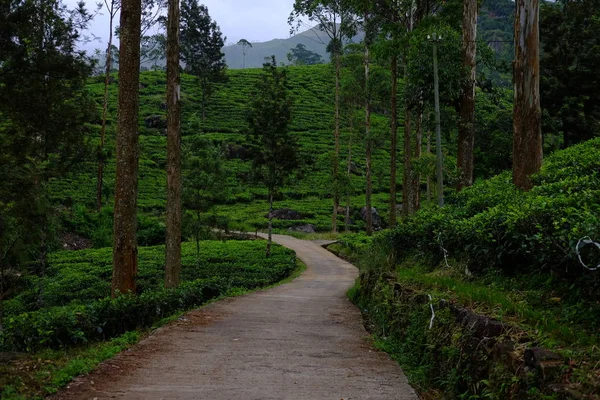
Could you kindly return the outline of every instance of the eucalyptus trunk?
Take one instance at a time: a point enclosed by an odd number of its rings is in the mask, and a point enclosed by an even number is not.
[[[513,181],[516,187],[525,190],[531,189],[533,185],[530,177],[541,169],[543,157],[541,127],[540,86],[539,50],[539,0],[516,0],[515,26],[514,100],[513,137]]]
[[[464,82],[460,99],[459,109],[458,144],[458,154],[457,161],[459,173],[459,180],[457,188],[459,191],[463,188],[473,185],[474,156],[475,126],[475,89],[476,67],[476,41],[478,8],[477,0],[464,0],[463,3],[462,41],[463,65],[468,72],[468,77]]]
[[[182,186],[181,157],[181,124],[180,117],[181,113],[180,98],[180,74],[179,69],[180,65],[179,24],[179,0],[169,0],[167,35],[167,160],[167,206],[166,239],[165,288],[173,288],[178,286],[180,282],[181,262]]]
[[[272,239],[272,230],[273,208],[273,190],[269,190],[269,209],[268,230],[268,238],[266,252],[266,256],[268,259],[271,255]]]
[[[397,100],[398,59],[394,54],[391,61],[391,77],[392,81],[391,94],[391,119],[390,123],[391,127],[391,144],[390,153],[391,157],[390,164],[390,209],[389,224],[390,228],[396,227],[397,221],[397,213],[396,209],[397,199],[397,133],[398,123]]]
[[[114,13],[112,8],[110,11],[109,30],[109,37],[106,55],[106,62],[104,88],[103,99],[103,106],[100,142],[98,153],[98,169],[97,176],[96,199],[96,203],[97,211],[100,212],[102,207],[102,196],[103,180],[105,160],[104,159],[104,152],[106,132],[108,101],[108,88],[110,81],[110,73],[112,69],[112,54],[113,30]]]
[[[411,176],[410,180],[411,184],[411,209],[412,214],[420,209],[420,175],[414,171],[411,164]],[[412,153],[412,159],[418,159],[421,157],[422,139],[422,131],[423,113],[419,111],[419,114],[415,122],[415,140],[414,149]]]
[[[369,44],[366,40],[365,45],[365,63],[364,67],[365,73],[365,126],[366,148],[366,179],[367,183],[366,192],[366,233],[370,236],[373,232],[372,209],[372,141],[370,136],[371,128],[371,112],[369,80],[370,76],[370,53]]]
[[[138,261],[136,236],[137,226],[138,159],[139,80],[140,64],[141,0],[122,0],[120,20],[120,49],[118,130],[116,140],[116,174],[114,216],[113,272],[111,293],[113,297],[130,292],[135,293]]]
[[[333,196],[334,200],[332,219],[332,232],[337,232],[337,224],[338,210],[340,202],[339,185],[339,181],[338,177],[339,171],[340,137],[340,86],[341,64],[340,56],[336,43],[335,54],[335,125],[334,129],[335,147],[333,171],[334,179],[334,192]]]

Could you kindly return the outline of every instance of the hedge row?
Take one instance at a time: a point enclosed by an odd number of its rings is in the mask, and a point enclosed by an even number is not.
[[[179,288],[170,290],[164,289],[156,291],[146,292],[139,296],[129,295],[103,299],[86,305],[75,305],[51,308],[22,314],[8,319],[4,331],[0,333],[0,349],[7,351],[34,351],[46,348],[57,348],[108,339],[132,330],[150,327],[158,321],[179,311],[196,307],[225,293],[229,288],[229,283],[220,277],[215,279],[203,279],[182,284]]]

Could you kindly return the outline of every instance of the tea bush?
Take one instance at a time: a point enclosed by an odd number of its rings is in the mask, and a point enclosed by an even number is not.
[[[500,270],[507,274],[540,271],[576,284],[580,289],[575,293],[596,297],[600,286],[598,275],[583,268],[577,259],[575,248],[580,238],[590,236],[599,241],[600,223],[600,139],[595,139],[556,153],[546,159],[543,168],[533,179],[536,185],[531,191],[525,193],[514,189],[509,171],[486,181],[480,182],[449,199],[449,205],[441,209],[424,210],[389,232],[383,240],[391,240],[399,260],[414,253],[427,257],[435,264],[443,259],[442,243],[450,257],[466,261],[471,272],[482,273],[492,270]],[[586,251],[585,257],[590,265],[595,266],[600,260],[600,254]]]
[[[226,293],[230,288],[253,289],[273,284],[289,276],[295,268],[295,252],[276,245],[269,259],[264,258],[265,243],[260,241],[205,241],[200,243],[200,256],[196,256],[196,245],[191,243],[184,243],[182,247],[182,285],[176,290],[163,290],[164,266],[164,246],[139,248],[138,295],[126,295],[113,299],[109,298],[112,269],[112,252],[111,248],[55,253],[51,255],[48,273],[44,278],[34,277],[27,278],[27,288],[5,303],[5,328],[0,337],[0,348],[12,350],[29,351],[47,347],[57,347],[110,338],[129,330],[150,326],[159,320],[181,310],[186,310]]]

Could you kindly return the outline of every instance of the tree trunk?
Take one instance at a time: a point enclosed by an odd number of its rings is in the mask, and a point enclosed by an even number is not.
[[[108,100],[108,88],[110,80],[110,74],[112,67],[112,54],[113,24],[114,16],[113,9],[110,10],[109,35],[108,45],[106,55],[106,64],[104,88],[103,103],[103,109],[100,142],[98,154],[98,162],[97,185],[96,191],[97,211],[100,212],[102,207],[102,198],[103,176],[104,166],[105,162],[104,157],[104,151],[106,131]]]
[[[405,218],[413,214],[411,208],[413,204],[412,195],[411,175],[412,163],[411,132],[411,114],[408,108],[406,104],[404,127],[404,162],[403,185],[402,214]]]
[[[332,218],[332,232],[337,232],[337,224],[338,210],[340,201],[339,188],[339,181],[338,177],[340,146],[339,142],[340,138],[340,85],[341,63],[339,51],[338,51],[337,47],[333,50],[336,52],[335,57],[335,125],[334,129],[335,143],[335,148],[333,172],[334,176],[334,202]]]
[[[272,237],[272,230],[273,208],[273,191],[269,189],[269,211],[268,232],[268,239],[266,252],[266,256],[268,259],[271,255]]]
[[[137,263],[137,243],[136,239],[137,223],[138,154],[139,77],[140,67],[141,0],[122,0],[120,20],[120,47],[118,132],[116,140],[116,173],[114,219],[113,272],[111,293],[113,297],[129,292],[135,293],[136,287]]]
[[[350,187],[347,187],[346,190],[346,196],[345,219],[345,232],[348,233],[350,232],[350,216],[351,200],[351,196]],[[350,138],[348,145],[347,173],[348,185],[350,186],[351,174],[352,152],[352,141]]]
[[[202,102],[201,106],[202,110],[202,120],[203,124],[204,124],[206,117],[206,98],[207,86],[208,84],[204,78],[202,78]]]
[[[431,177],[429,173],[427,175],[427,202],[429,206],[431,203],[432,196],[431,183]],[[428,130],[427,135],[427,148],[426,150],[428,155],[431,154],[431,131]]]
[[[473,185],[474,153],[473,155],[475,134],[475,88],[476,66],[476,41],[478,5],[476,0],[463,0],[463,23],[462,37],[463,65],[468,71],[468,79],[465,80],[460,99],[459,121],[458,154],[457,161],[459,173],[459,180],[457,188],[460,192],[462,188]]]
[[[420,209],[420,175],[415,173],[412,169],[412,162],[411,164],[411,194],[412,192],[411,201],[411,206],[410,210],[414,213]],[[414,150],[412,154],[413,159],[418,159],[421,157],[422,137],[422,126],[423,114],[420,110],[418,118],[416,119],[415,134],[415,143]]]
[[[365,100],[365,126],[366,148],[366,179],[367,183],[366,192],[366,232],[369,237],[373,232],[371,196],[372,194],[372,141],[370,137],[371,123],[370,96],[369,82],[370,64],[369,44],[366,40],[365,45]]]
[[[397,222],[397,214],[396,210],[397,198],[397,181],[397,127],[398,123],[397,112],[397,100],[398,58],[394,55],[391,62],[391,76],[392,80],[391,95],[391,146],[390,153],[391,157],[390,166],[390,206],[389,227],[392,228],[396,226]]]
[[[517,0],[516,4],[515,25],[515,52],[514,75],[514,119],[513,156],[513,181],[516,187],[525,190],[531,189],[533,185],[530,179],[531,175],[537,173],[541,167],[543,158],[541,127],[541,116],[539,78],[539,0]]]
[[[180,98],[179,49],[179,0],[169,0],[167,42],[167,103],[168,107],[167,114],[167,210],[166,243],[165,288],[177,287],[180,282],[181,260],[181,237],[182,203],[181,197],[182,191],[181,162]]]

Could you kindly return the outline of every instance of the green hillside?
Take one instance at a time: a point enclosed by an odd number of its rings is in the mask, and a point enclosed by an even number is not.
[[[200,107],[201,91],[194,77],[183,75],[182,80],[183,114],[182,119],[183,142],[199,136],[209,139],[221,147],[226,158],[228,197],[224,204],[217,205],[211,213],[228,218],[232,229],[254,229],[266,226],[266,193],[265,188],[249,183],[250,162],[243,160],[245,119],[253,85],[261,74],[261,69],[242,70],[230,70],[228,82],[220,85],[210,101],[206,121],[202,122]],[[330,196],[330,152],[333,148],[333,72],[327,64],[309,67],[290,67],[289,72],[290,87],[294,100],[292,131],[298,140],[302,157],[304,161],[301,176],[281,191],[276,203],[277,208],[287,207],[297,210],[304,216],[302,221],[280,221],[275,226],[283,228],[302,223],[313,223],[320,230],[329,230],[332,203]],[[144,72],[141,77],[140,136],[140,161],[139,200],[141,244],[160,244],[163,214],[166,204],[166,139],[164,129],[160,124],[164,122],[165,80],[164,71]],[[54,199],[72,208],[74,215],[67,215],[77,232],[87,237],[96,233],[85,230],[85,220],[96,218],[91,210],[95,205],[96,163],[93,156],[77,171],[72,172],[68,178],[53,182],[52,191]],[[374,156],[374,206],[384,215],[387,211],[387,196],[389,180],[389,145],[387,139],[382,139]],[[118,81],[110,85],[110,99],[107,149],[114,153],[114,143]],[[352,184],[357,195],[364,191],[364,148],[358,144],[353,149],[357,173],[352,176]],[[106,167],[105,182],[105,193],[111,208],[115,169],[114,158],[111,156]],[[385,137],[389,131],[387,118],[376,114],[373,119],[374,130]],[[99,79],[89,85],[97,101],[101,103],[103,85]],[[353,199],[355,220],[360,219],[360,209],[364,204],[364,196]],[[149,127],[146,121],[149,117],[157,119],[159,127]],[[108,211],[104,229],[110,232],[110,217]],[[95,137],[99,137],[100,126],[94,125]],[[96,245],[110,245],[106,238]],[[359,228],[361,222],[354,220]]]

